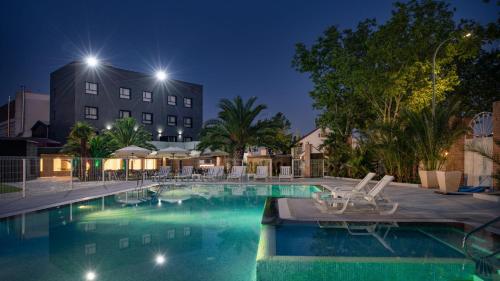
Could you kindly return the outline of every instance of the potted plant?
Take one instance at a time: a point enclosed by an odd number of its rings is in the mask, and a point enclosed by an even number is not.
[[[455,180],[457,174],[454,170],[452,174],[447,171],[438,173],[446,159],[446,152],[461,135],[462,137],[466,130],[460,118],[457,118],[459,111],[459,102],[455,101],[448,103],[442,103],[437,106],[434,114],[430,107],[426,107],[419,111],[407,111],[406,114],[409,122],[410,130],[413,141],[413,145],[416,155],[420,161],[419,169],[418,173],[420,178],[422,187],[429,188],[437,188],[439,185],[439,177],[446,187],[446,178]]]

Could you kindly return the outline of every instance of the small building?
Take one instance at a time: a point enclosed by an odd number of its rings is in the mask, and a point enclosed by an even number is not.
[[[49,113],[50,99],[49,95],[41,93],[37,93],[29,91],[21,91],[16,93],[14,98],[0,107],[0,137],[32,137],[33,128],[39,121],[48,126],[49,122]],[[47,137],[46,133],[43,137]],[[39,135],[34,137],[40,137]]]

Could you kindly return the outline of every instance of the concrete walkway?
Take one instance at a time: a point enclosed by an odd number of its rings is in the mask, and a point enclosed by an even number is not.
[[[121,192],[135,190],[139,188],[147,188],[158,184],[150,181],[143,182],[143,185],[138,187],[136,181],[130,181],[128,182],[116,182],[90,187],[42,194],[34,196],[30,196],[25,198],[8,198],[0,199],[0,218],[11,216],[44,209],[72,203],[80,201],[88,200],[110,195]]]

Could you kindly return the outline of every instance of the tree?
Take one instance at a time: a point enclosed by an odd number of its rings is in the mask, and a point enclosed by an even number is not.
[[[412,140],[404,136],[408,122],[400,115],[407,110],[413,111],[417,114],[431,104],[433,94],[432,87],[432,58],[437,46],[447,39],[436,59],[436,99],[438,103],[444,101],[461,83],[457,64],[477,56],[483,45],[491,35],[486,36],[485,28],[472,21],[462,20],[457,24],[454,19],[454,10],[445,2],[428,0],[403,2],[396,2],[390,18],[383,24],[379,24],[371,18],[360,22],[355,29],[340,30],[336,27],[330,27],[309,47],[302,43],[296,44],[296,51],[292,64],[297,71],[309,74],[314,86],[310,94],[313,100],[313,107],[321,111],[316,121],[319,127],[331,129],[327,151],[332,151],[329,162],[333,170],[340,172],[350,157],[358,157],[347,150],[345,144],[355,129],[360,131],[376,143],[365,143],[383,149],[384,145],[396,149],[409,149],[389,156],[389,151],[379,150],[377,155],[385,168],[401,173],[401,177],[406,178],[416,159],[408,159],[407,155],[412,155],[411,146],[404,142]],[[462,36],[471,31],[474,35],[468,38]]]
[[[74,124],[67,139],[67,143],[64,146],[62,151],[69,154],[82,157],[89,157],[89,151],[88,153],[89,148],[88,143],[91,138],[95,135],[95,129],[89,124],[85,122],[81,122],[79,121]]]
[[[149,141],[151,141],[151,134],[145,130],[143,126],[137,124],[135,119],[130,117],[126,117],[128,118],[117,119],[110,130],[106,130],[105,135],[109,139],[114,150],[133,145],[141,147],[148,149],[156,149]]]
[[[107,135],[96,135],[91,138],[88,145],[89,145],[89,152],[91,156],[91,157],[98,158],[107,158],[114,152],[113,147],[113,143],[109,136]]]
[[[293,135],[290,131],[291,125],[290,121],[285,117],[283,113],[279,112],[271,118],[262,122],[268,122],[267,126],[271,127],[275,127],[276,129],[272,135],[268,135],[262,138],[262,145],[270,149],[275,153],[287,154],[291,152],[292,147],[294,147],[299,137]]]
[[[241,165],[244,153],[249,146],[258,145],[264,145],[266,140],[273,136],[278,128],[275,122],[268,120],[257,120],[258,115],[267,108],[264,104],[255,105],[257,97],[252,97],[245,101],[239,95],[232,100],[226,99],[221,99],[218,106],[220,110],[217,119],[208,120],[205,124],[200,135],[200,143],[197,150],[203,150],[208,148],[212,150],[222,150],[228,153],[232,154],[234,165]]]

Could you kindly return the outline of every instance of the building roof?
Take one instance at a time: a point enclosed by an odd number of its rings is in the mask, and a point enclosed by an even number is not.
[[[0,122],[3,122],[7,120],[8,108],[8,103],[3,104],[5,105],[0,106]],[[15,99],[11,99],[10,104],[10,117],[12,120],[15,116]]]
[[[318,130],[322,130],[322,128],[316,128],[314,129],[305,135],[301,137],[298,141],[299,142],[300,142],[304,139],[312,134]]]
[[[115,69],[119,71],[123,71],[135,74],[136,75],[143,76],[144,78],[148,78],[153,77],[153,75],[133,70],[126,69],[118,67],[106,62],[100,62],[100,65],[102,65],[109,68]],[[174,79],[169,79],[170,81],[177,82],[190,85],[192,86],[199,87],[203,88],[203,85],[196,83],[190,82]],[[54,72],[55,72],[69,65],[86,64],[82,61],[80,61],[76,60],[78,61],[73,61],[53,71]]]

